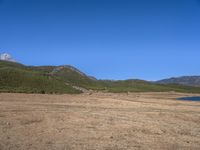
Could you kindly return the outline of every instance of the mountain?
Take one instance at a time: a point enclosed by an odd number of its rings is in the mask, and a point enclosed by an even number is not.
[[[13,60],[13,58],[10,54],[6,53],[2,53],[4,54],[0,54],[0,60],[14,62],[16,62],[14,58]]]
[[[183,92],[196,93],[200,93],[200,87],[194,87],[186,86],[175,84],[163,84],[157,83],[157,84],[150,82],[142,80],[120,80],[116,81],[110,80],[98,80],[94,78],[87,75],[78,69],[74,67],[69,65],[55,66],[26,66],[22,64],[14,62],[8,61],[0,61],[0,92],[6,92],[29,93],[41,93],[54,94],[52,93],[62,94],[66,93],[75,94],[81,93],[87,91],[93,91],[116,92],[165,92],[170,91]]]
[[[155,83],[166,84],[177,84],[189,86],[193,86],[200,87],[200,76],[184,76],[180,77],[172,78],[160,80]]]
[[[45,70],[40,71],[40,70],[35,69],[32,67],[27,66],[17,63],[6,61],[0,61],[0,91],[3,92],[7,92],[28,93],[43,93],[41,94],[48,93],[61,93],[59,94],[66,93],[81,93],[81,91],[77,90],[54,77],[46,73],[45,74]]]

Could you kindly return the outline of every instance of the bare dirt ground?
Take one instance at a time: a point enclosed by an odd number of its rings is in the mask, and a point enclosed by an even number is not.
[[[123,94],[95,93],[91,95],[84,94],[78,95],[48,95],[26,94],[10,94],[2,93],[0,96],[0,150],[124,150],[128,149],[132,150],[143,149],[180,150],[200,150],[200,102],[192,102],[175,100],[175,98],[189,95],[190,94],[170,93],[137,93]]]

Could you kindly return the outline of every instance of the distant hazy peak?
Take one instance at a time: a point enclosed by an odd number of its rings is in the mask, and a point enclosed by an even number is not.
[[[157,82],[157,83],[164,84],[177,84],[189,86],[195,86],[200,87],[200,76],[184,76],[180,77],[176,77],[165,79],[158,81]]]
[[[7,61],[16,62],[14,58],[13,60],[13,58],[10,54],[6,53],[2,53],[1,55],[0,53],[0,60]]]

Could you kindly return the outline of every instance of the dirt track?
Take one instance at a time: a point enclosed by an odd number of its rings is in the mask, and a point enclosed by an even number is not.
[[[96,93],[91,95],[84,94],[80,95],[46,95],[24,94],[0,94],[0,150],[97,150],[101,150],[152,149],[162,149],[174,150],[179,149],[184,150],[200,150],[200,102],[192,102],[173,100],[175,98],[187,95],[188,94],[164,93],[153,93],[111,94]]]

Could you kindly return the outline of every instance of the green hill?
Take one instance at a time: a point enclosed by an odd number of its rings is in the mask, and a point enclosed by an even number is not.
[[[156,84],[149,82],[141,80],[123,80],[119,81],[103,80],[97,80],[88,76],[74,67],[68,65],[62,66],[27,66],[17,63],[4,61],[0,61],[0,92],[12,92],[35,93],[57,93],[61,94],[66,93],[81,93],[80,90],[75,89],[75,86],[83,88],[90,90],[110,92],[159,92],[172,91],[181,92],[200,93],[200,88],[198,87],[185,86],[173,84],[163,85],[165,84]]]
[[[0,61],[0,91],[3,92],[13,92],[32,93],[79,93],[81,92],[77,90],[68,85],[67,85],[63,82],[49,75],[42,71],[38,71],[20,64],[10,62]]]
[[[141,80],[124,80],[120,81],[102,81],[105,82],[107,85],[107,91],[112,92],[117,92],[115,93],[124,92],[167,92],[171,91],[187,93],[200,93],[200,88],[188,86],[184,86],[175,84],[163,85],[165,84],[156,84],[149,82]]]

